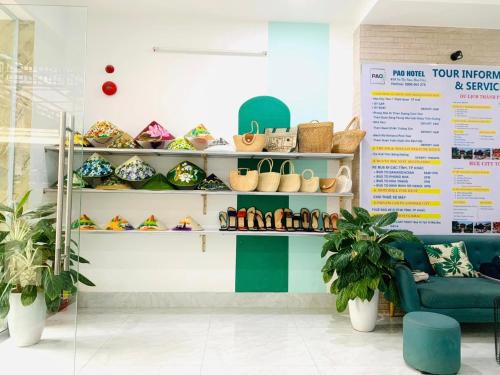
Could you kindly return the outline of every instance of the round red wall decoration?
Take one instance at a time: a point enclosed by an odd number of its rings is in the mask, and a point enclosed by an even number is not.
[[[109,96],[110,96],[114,95],[117,91],[117,86],[114,82],[110,81],[106,81],[102,86],[102,89],[103,93]]]
[[[113,73],[114,73],[115,69],[116,68],[112,65],[106,65],[105,69],[106,73],[110,74]]]

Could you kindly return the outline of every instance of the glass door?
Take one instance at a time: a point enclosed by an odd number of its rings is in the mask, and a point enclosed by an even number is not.
[[[73,144],[74,134],[83,132],[84,84],[86,33],[86,9],[78,7],[0,5],[0,298],[0,356],[3,368],[22,374],[35,373],[65,375],[75,373],[75,348],[79,251],[79,232],[68,230],[72,222],[80,217],[80,182],[73,172],[74,166],[81,164],[82,153]]]

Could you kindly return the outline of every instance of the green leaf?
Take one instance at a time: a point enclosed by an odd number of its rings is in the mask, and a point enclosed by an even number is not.
[[[13,208],[1,203],[0,204],[0,211],[5,212],[14,213],[14,209]]]
[[[389,254],[393,259],[400,261],[404,260],[404,252],[401,250],[395,247],[387,245],[383,245],[382,248],[385,252]]]
[[[4,283],[0,283],[0,319],[2,319],[6,317],[8,313],[10,308],[9,301],[11,286],[8,284]]]
[[[27,201],[28,201],[31,191],[27,191],[26,193],[16,205],[16,215],[18,216],[22,215],[23,211],[23,208]]]
[[[354,207],[353,210],[357,217],[362,219],[365,223],[369,223],[371,220],[370,214],[369,213],[366,209],[359,207]]]
[[[59,296],[53,300],[49,299],[47,295],[45,295],[45,303],[46,301],[47,310],[53,313],[55,313],[59,311],[59,309],[61,301],[61,297]]]
[[[50,300],[54,300],[62,293],[63,287],[63,280],[61,276],[57,276],[53,274],[51,268],[44,270],[42,279],[44,289],[46,294]]]
[[[382,252],[381,251],[380,247],[375,243],[372,243],[370,247],[369,245],[368,252],[368,257],[373,263],[377,263],[378,262]]]
[[[82,264],[90,264],[90,262],[86,259],[78,255],[74,254],[70,254],[70,258],[73,260],[78,262]]]
[[[74,270],[70,270],[73,280],[77,280],[83,284],[87,286],[91,286],[92,287],[96,285],[88,279],[86,277],[79,273]]]
[[[434,258],[434,259],[438,259],[441,258],[442,254],[442,252],[438,247],[430,246],[425,246],[425,250],[428,256]]]
[[[24,287],[21,294],[21,301],[23,306],[28,306],[32,304],[36,300],[37,296],[37,287],[33,285],[29,285],[25,287]]]
[[[352,215],[348,210],[344,209],[340,209],[341,216],[348,222],[352,223],[353,225],[356,221],[355,219]]]
[[[376,226],[380,227],[384,227],[392,224],[396,221],[398,217],[398,213],[396,212],[389,212],[379,217],[374,224]]]
[[[334,273],[333,271],[329,271],[327,272],[323,272],[323,280],[325,284],[329,283],[333,277]]]
[[[348,221],[343,219],[339,219],[337,223],[338,229],[342,231],[355,231],[359,229],[359,226]]]
[[[342,312],[346,310],[348,304],[349,298],[349,294],[346,290],[342,290],[337,294],[336,307],[338,312]]]

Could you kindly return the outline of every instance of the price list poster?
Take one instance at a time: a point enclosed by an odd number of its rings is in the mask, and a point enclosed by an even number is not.
[[[453,65],[363,64],[362,69],[362,128],[368,132],[362,145],[361,204],[373,213],[399,211],[399,220],[392,227],[412,230],[417,234],[500,234],[500,139],[498,133],[500,129],[500,67]]]

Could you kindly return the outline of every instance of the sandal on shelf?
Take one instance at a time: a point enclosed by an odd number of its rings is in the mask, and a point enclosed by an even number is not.
[[[299,213],[294,213],[293,216],[293,227],[295,231],[302,231],[303,229],[301,225],[301,217]]]
[[[330,215],[330,219],[332,228],[332,232],[333,230],[334,232],[338,230],[337,226],[337,222],[339,218],[339,215],[336,213],[334,213]]]
[[[255,213],[255,218],[257,225],[257,229],[260,231],[265,231],[266,229],[266,228],[263,216],[261,211],[260,210],[256,210]]]
[[[238,223],[237,227],[238,231],[247,231],[248,229],[246,223],[247,214],[247,210],[245,208],[241,208],[240,210],[239,208],[237,215]]]
[[[320,213],[319,209],[315,209],[311,211],[311,225],[312,231],[317,232],[321,231],[320,230],[319,227],[319,223]]]
[[[328,213],[324,212],[323,211],[322,216],[324,231],[327,232],[332,232],[333,230],[332,222],[331,221],[330,216]]]
[[[284,209],[280,208],[278,209],[276,209],[274,213],[274,227],[276,231],[285,231],[285,229],[283,225]]]
[[[290,231],[295,231],[294,227],[293,226],[293,212],[288,208],[286,208],[282,211],[284,211],[284,218],[285,230]]]
[[[227,212],[221,211],[220,210],[219,215],[220,231],[227,231],[228,229],[228,216]]]
[[[253,231],[257,230],[256,226],[255,225],[255,215],[256,211],[255,207],[249,207],[246,214],[247,216],[247,220],[248,230]]]
[[[228,221],[228,230],[231,231],[236,231],[237,223],[236,217],[237,219],[236,209],[232,207],[230,207],[227,209]]]
[[[266,230],[270,231],[274,230],[273,223],[273,215],[271,212],[267,212],[265,215],[265,226]]]
[[[307,208],[303,208],[300,210],[301,222],[302,230],[306,231],[310,231],[311,229],[311,217],[310,212]]]

